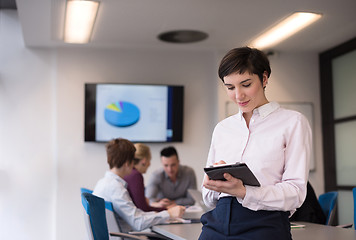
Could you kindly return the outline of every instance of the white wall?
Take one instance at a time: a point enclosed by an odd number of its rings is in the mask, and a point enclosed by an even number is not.
[[[31,49],[24,47],[16,11],[0,11],[0,216],[0,239],[56,239],[65,240],[85,238],[85,230],[80,199],[79,187],[93,188],[97,180],[102,177],[107,168],[104,145],[100,143],[84,143],[83,138],[84,108],[84,82],[129,82],[178,84],[185,85],[184,142],[172,144],[178,149],[182,164],[190,165],[195,169],[199,184],[201,181],[212,130],[217,121],[222,119],[226,98],[216,73],[219,60],[224,53],[171,51],[90,49],[84,47],[53,50]],[[315,109],[316,156],[317,162],[316,171],[311,174],[311,180],[318,194],[322,192],[323,188],[320,117],[318,63],[317,54],[281,54],[276,58],[271,58],[272,76],[266,91],[269,99],[276,101],[310,101],[314,103]],[[152,164],[146,176],[160,166],[159,151],[168,144],[149,144],[153,154]]]
[[[54,229],[54,192],[55,186],[54,149],[54,111],[53,92],[55,81],[53,73],[53,51],[26,49],[24,45],[16,11],[8,11],[0,10],[0,17],[0,239],[50,239]]]

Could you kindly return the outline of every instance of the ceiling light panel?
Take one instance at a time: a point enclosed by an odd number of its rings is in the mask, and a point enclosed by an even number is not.
[[[251,42],[251,46],[256,48],[263,49],[274,46],[275,45],[286,39],[307,26],[311,24],[317,20],[321,18],[322,15],[320,14],[305,12],[296,12],[282,21],[278,24],[274,26]]]
[[[68,43],[89,43],[95,21],[99,5],[99,2],[95,1],[79,0],[68,0],[67,3],[65,22],[64,41]]]

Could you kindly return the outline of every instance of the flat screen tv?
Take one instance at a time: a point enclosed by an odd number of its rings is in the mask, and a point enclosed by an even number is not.
[[[85,141],[90,142],[107,142],[114,138],[125,138],[133,142],[183,142],[183,114],[184,86],[161,85],[141,84],[105,83],[87,83],[85,86]]]

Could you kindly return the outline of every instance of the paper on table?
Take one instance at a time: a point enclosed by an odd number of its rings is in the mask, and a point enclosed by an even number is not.
[[[291,229],[304,228],[305,228],[305,225],[304,224],[300,224],[296,222],[291,222]]]

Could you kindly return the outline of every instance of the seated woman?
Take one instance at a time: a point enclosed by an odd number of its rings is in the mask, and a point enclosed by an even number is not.
[[[145,196],[144,191],[144,180],[143,175],[147,170],[150,165],[151,155],[150,148],[146,145],[141,143],[137,143],[134,145],[136,149],[134,161],[134,167],[130,175],[123,178],[128,183],[127,188],[130,195],[136,207],[146,212],[155,211],[159,212],[167,209],[165,208],[161,208],[150,206],[148,200]]]

